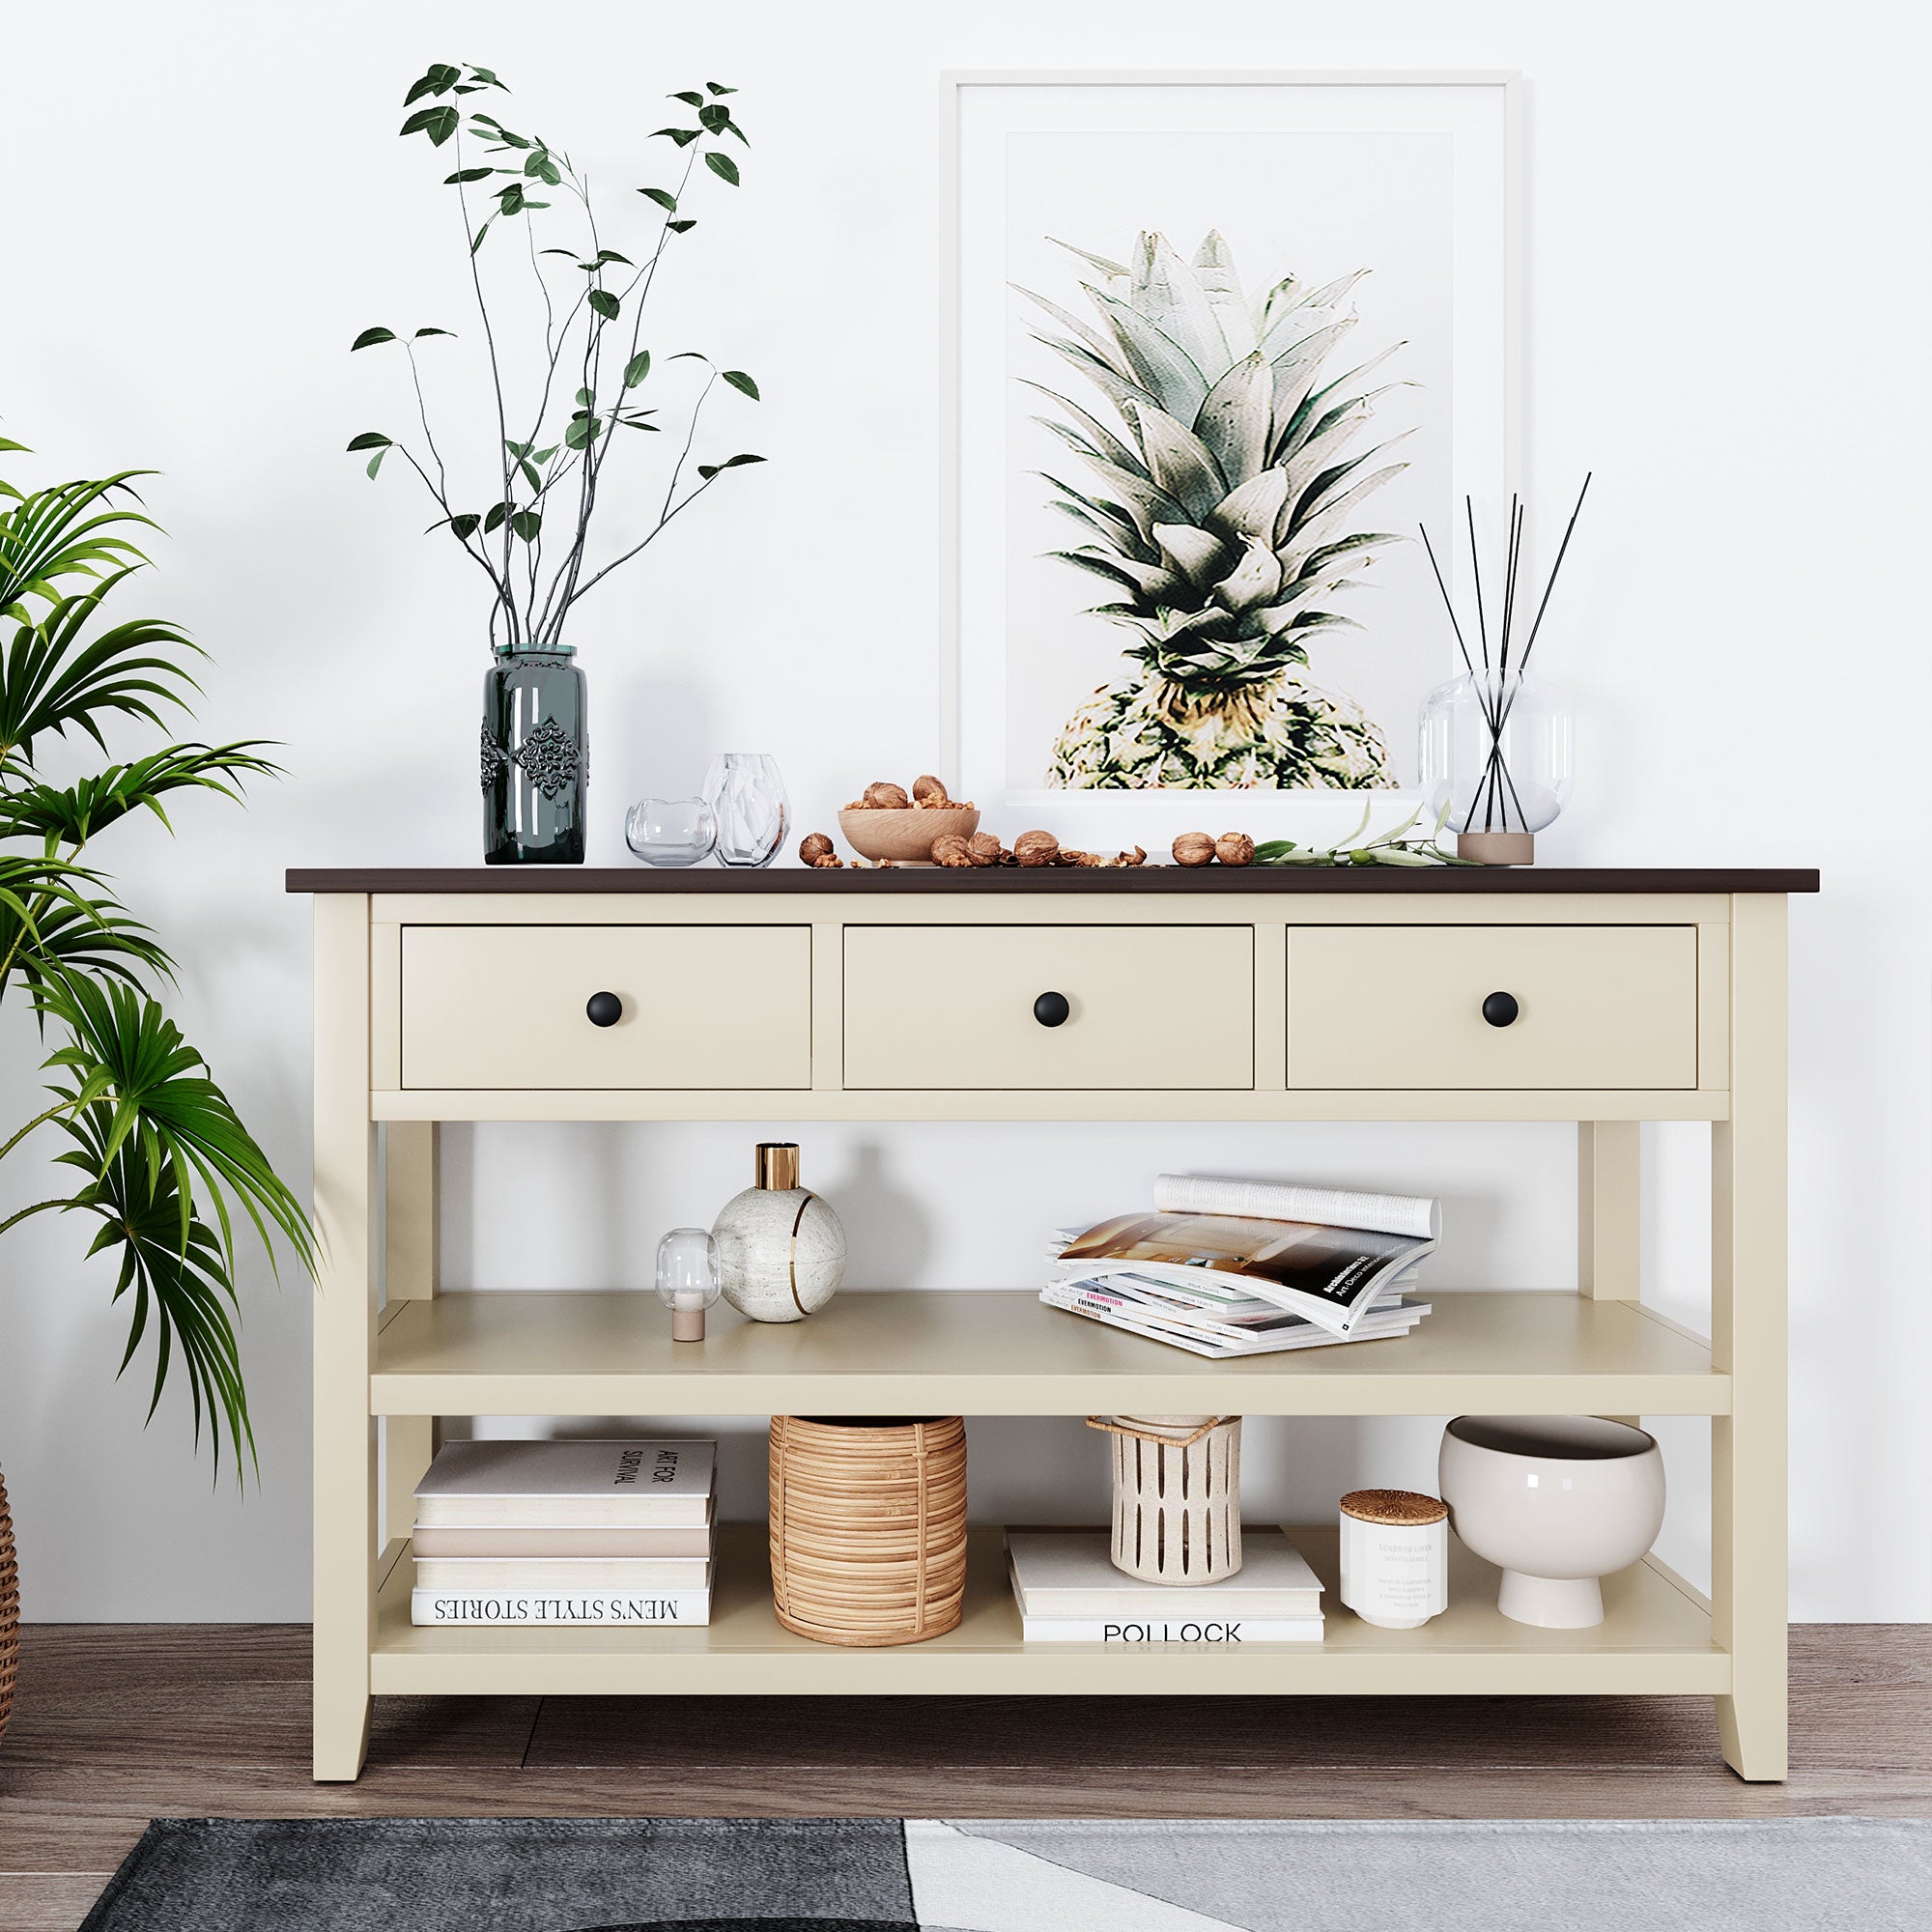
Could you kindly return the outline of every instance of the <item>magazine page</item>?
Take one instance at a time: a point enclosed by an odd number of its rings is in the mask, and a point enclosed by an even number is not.
[[[1090,1277],[1113,1271],[1137,1272],[1184,1283],[1211,1275],[1346,1336],[1387,1283],[1428,1250],[1428,1240],[1359,1230],[1227,1215],[1142,1212],[1114,1217],[1085,1232],[1062,1251],[1058,1265],[1063,1271]]]
[[[1156,1178],[1153,1202],[1157,1210],[1201,1214],[1221,1214],[1325,1225],[1433,1239],[1440,1234],[1440,1205],[1434,1199],[1206,1176],[1164,1174]]]

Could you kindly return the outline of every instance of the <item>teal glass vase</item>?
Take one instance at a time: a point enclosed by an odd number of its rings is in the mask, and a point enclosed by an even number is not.
[[[560,646],[541,651],[498,651],[486,674],[481,739],[485,864],[581,864],[584,861],[587,781],[586,683],[569,648]]]

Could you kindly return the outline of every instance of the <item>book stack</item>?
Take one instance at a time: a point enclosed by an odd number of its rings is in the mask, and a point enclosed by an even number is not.
[[[715,1443],[690,1440],[471,1440],[445,1443],[416,1490],[412,1620],[416,1625],[702,1625],[710,1621],[715,1499]]]
[[[1236,1575],[1211,1584],[1179,1587],[1141,1581],[1113,1567],[1106,1531],[1009,1531],[1007,1537],[1009,1574],[1027,1642],[1076,1642],[1125,1645],[1163,1643],[1215,1644],[1321,1641],[1323,1632],[1320,1579],[1286,1536],[1278,1531],[1243,1532],[1244,1565]]]
[[[1208,1357],[1241,1356],[1405,1335],[1430,1313],[1430,1303],[1404,1293],[1421,1258],[1433,1249],[1440,1209],[1430,1200],[1185,1176],[1162,1176],[1156,1182],[1154,1210],[1118,1216],[1090,1228],[1057,1230],[1049,1251],[1049,1276],[1040,1299],[1053,1306]]]

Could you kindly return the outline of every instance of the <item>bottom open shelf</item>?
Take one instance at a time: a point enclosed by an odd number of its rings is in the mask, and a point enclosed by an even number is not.
[[[1722,1694],[1732,1689],[1730,1657],[1714,1642],[1708,1610],[1665,1573],[1645,1562],[1604,1581],[1606,1621],[1590,1631],[1535,1630],[1504,1619],[1495,1609],[1496,1572],[1451,1540],[1450,1608],[1417,1632],[1391,1632],[1366,1625],[1339,1604],[1336,1530],[1293,1527],[1289,1533],[1324,1582],[1325,1637],[1321,1643],[1136,1647],[1023,1643],[997,1526],[971,1532],[965,1616],[956,1630],[924,1643],[879,1650],[847,1650],[800,1638],[780,1626],[772,1610],[765,1527],[754,1523],[719,1527],[711,1625],[681,1628],[562,1629],[417,1628],[409,1623],[412,1569],[405,1549],[390,1569],[379,1600],[370,1689],[378,1694],[860,1693],[1493,1694],[1504,1693]]]

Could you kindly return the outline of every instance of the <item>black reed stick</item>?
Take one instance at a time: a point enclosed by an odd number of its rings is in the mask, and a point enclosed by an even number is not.
[[[1452,627],[1459,648],[1468,671],[1473,676],[1474,668],[1446,582],[1434,551],[1425,526],[1419,526],[1419,531]]]
[[[1535,642],[1553,585],[1559,572],[1594,472],[1587,472],[1554,561],[1519,664],[1525,665]]]
[[[1465,505],[1470,542],[1471,563],[1482,654],[1485,673],[1491,668],[1491,663],[1484,608],[1479,552],[1473,517],[1473,500],[1471,496],[1465,496]]]

